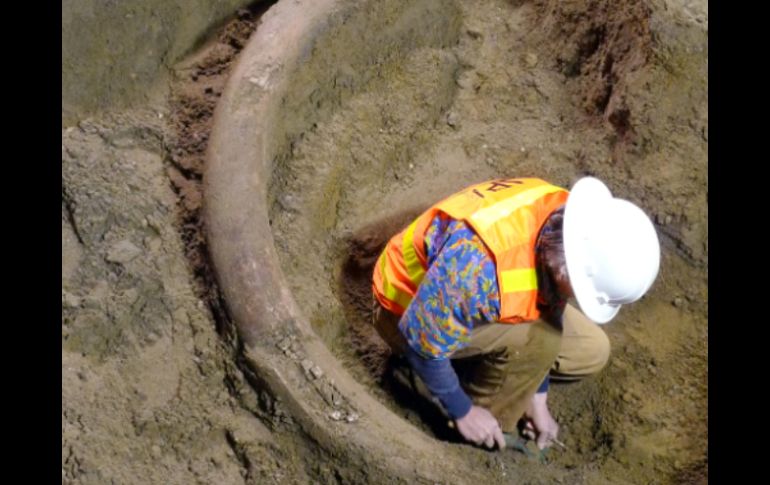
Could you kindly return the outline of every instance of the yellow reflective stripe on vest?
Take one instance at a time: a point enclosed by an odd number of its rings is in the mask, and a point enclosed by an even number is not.
[[[402,253],[406,265],[406,269],[410,279],[414,283],[415,287],[418,286],[424,277],[425,271],[420,262],[414,248],[413,237],[419,218],[417,218],[407,229],[404,234],[402,242]]]
[[[411,295],[405,293],[394,286],[389,282],[386,269],[386,257],[384,251],[379,258],[379,263],[382,280],[382,287],[384,295],[387,299],[396,303],[404,309],[407,308],[412,299]]]
[[[485,208],[477,211],[470,216],[477,230],[483,232],[500,219],[508,216],[517,209],[523,206],[529,206],[538,199],[550,193],[565,190],[561,188],[550,184],[544,184],[522,192],[512,197],[507,198]]]
[[[501,274],[500,288],[501,294],[506,293],[535,290],[538,289],[536,271],[532,268],[526,268],[524,269],[515,269],[502,271]]]

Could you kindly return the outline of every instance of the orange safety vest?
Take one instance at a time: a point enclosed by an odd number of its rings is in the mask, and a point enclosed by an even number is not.
[[[513,178],[494,180],[474,185],[441,201],[416,218],[413,223],[391,239],[376,263],[373,278],[373,292],[382,306],[396,315],[402,315],[412,299],[428,268],[424,238],[431,221],[439,211],[456,220],[464,220],[483,241],[496,265],[500,300],[500,322],[517,323],[537,320],[540,315],[537,305],[537,278],[535,264],[535,246],[539,232],[549,215],[567,201],[568,191],[536,178]]]

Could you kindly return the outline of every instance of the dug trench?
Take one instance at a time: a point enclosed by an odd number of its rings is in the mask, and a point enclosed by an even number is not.
[[[706,443],[707,310],[705,229],[706,145],[705,30],[678,17],[667,18],[660,4],[641,2],[520,2],[490,1],[458,5],[460,23],[456,43],[418,48],[393,61],[379,64],[367,83],[345,98],[334,112],[295,139],[273,176],[270,217],[275,242],[291,290],[316,331],[335,355],[380,401],[408,421],[439,438],[454,439],[441,420],[431,420],[430,404],[420,403],[387,377],[388,351],[370,327],[372,265],[388,238],[407,224],[422,209],[468,184],[498,177],[536,175],[568,188],[582,174],[606,179],[616,195],[638,203],[655,218],[663,244],[663,261],[659,279],[647,298],[625,309],[607,329],[614,349],[610,364],[600,375],[576,384],[554,385],[550,400],[568,449],[553,454],[552,459],[573,480],[625,482],[704,480],[707,472]]]
[[[372,264],[388,238],[431,203],[471,183],[498,177],[538,176],[566,187],[583,174],[603,178],[616,194],[642,205],[654,218],[664,247],[660,277],[646,298],[624,310],[606,330],[614,347],[609,365],[600,375],[575,384],[554,386],[549,398],[567,449],[551,454],[547,469],[512,452],[495,455],[457,443],[457,459],[478,480],[514,479],[518,483],[705,483],[707,472],[707,143],[707,11],[704,3],[667,1],[578,2],[485,0],[477,2],[449,2],[442,21],[448,28],[442,41],[416,47],[372,65],[363,74],[340,67],[336,82],[348,88],[331,104],[305,91],[316,71],[297,79],[296,98],[324,108],[322,118],[307,130],[300,130],[278,157],[268,193],[271,230],[283,271],[295,300],[334,356],[380,402],[423,433],[442,439],[457,440],[439,421],[386,378],[388,352],[370,328]],[[233,60],[258,23],[262,8],[241,12],[206,49],[178,67],[170,108],[170,127],[156,129],[163,140],[166,172],[178,199],[178,229],[194,274],[196,296],[207,303],[210,321],[223,343],[215,344],[201,321],[192,326],[197,346],[217,356],[201,365],[205,383],[186,376],[179,387],[185,395],[212,396],[210,406],[223,410],[214,421],[229,430],[210,463],[190,465],[182,450],[189,443],[204,447],[193,435],[211,427],[207,409],[191,408],[149,421],[152,454],[137,454],[142,470],[152,470],[157,459],[166,462],[164,473],[146,471],[144,476],[180,483],[185,476],[230,481],[240,476],[247,482],[388,482],[388,477],[359,469],[360,462],[317,449],[335,449],[290,423],[257,375],[252,377],[238,355],[241,348],[208,260],[200,208],[204,159],[214,110]],[[112,476],[129,476],[117,461]],[[221,377],[227,388],[219,392],[211,382]],[[329,49],[351,49],[331,39]],[[140,415],[147,403],[125,412]],[[83,228],[72,237],[89,239]],[[161,394],[161,381],[150,398]]]

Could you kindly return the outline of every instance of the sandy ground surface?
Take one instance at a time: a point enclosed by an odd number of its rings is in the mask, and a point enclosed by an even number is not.
[[[511,451],[497,457],[466,447],[469,460],[485,464],[472,472],[483,481],[515,476],[515,483],[706,483],[707,451],[707,279],[708,11],[705,2],[667,1],[574,2],[481,0],[461,3],[462,31],[458,45],[444,49],[424,48],[379,67],[378,75],[302,138],[276,177],[270,194],[275,242],[297,300],[323,340],[376,397],[427,433],[441,434],[420,420],[420,410],[408,405],[383,375],[385,355],[368,328],[370,265],[385,240],[422,208],[468,184],[499,176],[535,175],[565,186],[586,173],[604,179],[616,193],[647,208],[656,222],[664,247],[661,273],[650,294],[606,327],[614,351],[603,374],[574,385],[554,386],[550,396],[568,450],[552,453],[548,467],[531,464]],[[200,185],[211,116],[231,62],[258,22],[260,10],[240,12],[215,41],[179,67],[168,104],[87,119],[62,131],[62,483],[330,483],[344,476],[345,460],[321,461],[301,433],[288,433],[264,407],[265,397],[243,379],[237,345],[209,268],[200,229]]]

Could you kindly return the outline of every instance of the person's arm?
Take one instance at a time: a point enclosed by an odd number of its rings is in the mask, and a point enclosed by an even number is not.
[[[449,358],[429,359],[422,356],[409,347],[406,352],[406,357],[409,363],[431,392],[441,403],[449,415],[454,421],[458,431],[467,441],[492,448],[496,443],[500,450],[505,447],[505,443],[501,428],[493,415],[485,408],[474,405],[461,386]]]
[[[539,448],[543,449],[552,445],[558,439],[559,426],[551,414],[547,405],[547,392],[538,392],[533,396],[528,409],[526,415],[530,422],[528,425],[536,435],[536,442]]]
[[[493,262],[484,251],[483,244],[463,222],[446,220],[447,226],[436,230],[433,236],[426,237],[426,247],[430,264],[413,300],[406,309],[399,326],[408,343],[407,359],[411,366],[455,422],[457,430],[468,441],[493,447],[496,442],[502,449],[505,445],[502,432],[496,418],[486,409],[473,405],[471,400],[462,388],[450,360],[450,356],[468,343],[473,317],[466,309],[490,306],[488,295],[479,291],[483,274],[488,274],[488,279],[495,280],[496,272]],[[487,284],[488,293],[497,295],[497,288]]]
[[[434,397],[436,397],[447,412],[450,418],[455,419],[461,418],[467,414],[472,406],[472,401],[462,388],[449,358],[428,359],[420,355],[409,346],[405,355],[410,365],[425,384]]]

